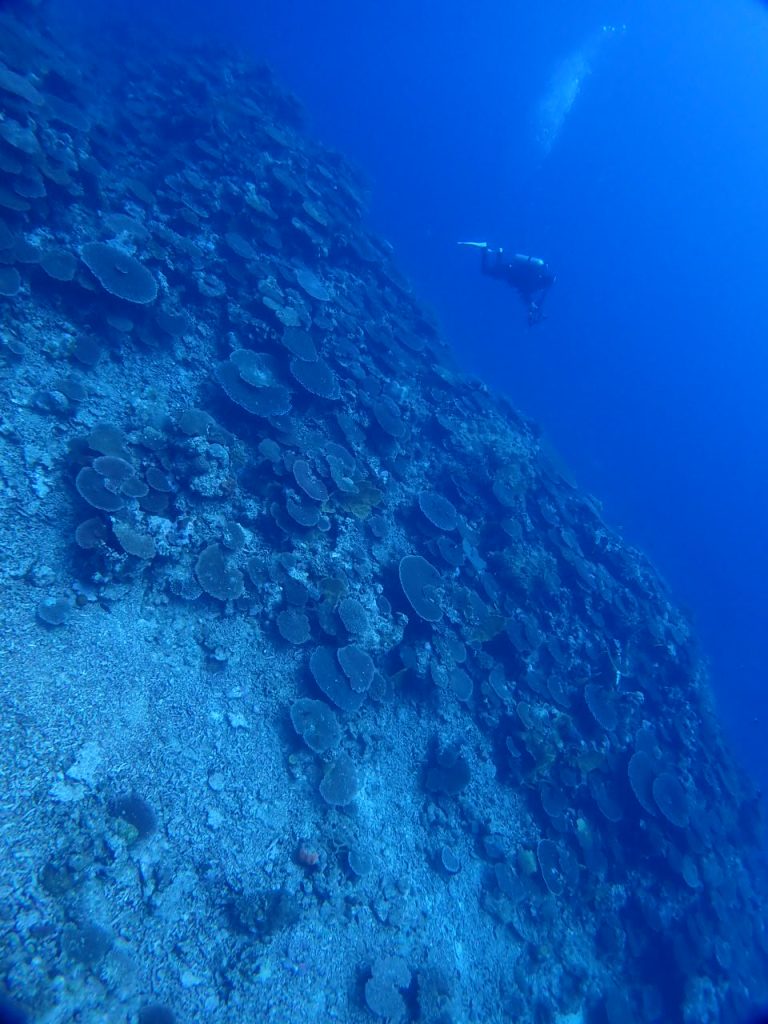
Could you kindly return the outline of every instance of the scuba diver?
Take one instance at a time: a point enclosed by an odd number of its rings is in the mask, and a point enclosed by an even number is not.
[[[481,270],[483,274],[504,280],[514,287],[527,308],[527,316],[529,327],[539,323],[546,317],[542,310],[542,305],[550,288],[556,279],[543,260],[521,254],[505,255],[503,249],[490,249],[487,242],[460,242],[459,245],[480,249],[482,253]]]

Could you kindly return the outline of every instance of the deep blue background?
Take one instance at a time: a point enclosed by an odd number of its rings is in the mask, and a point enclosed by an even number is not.
[[[391,241],[418,294],[433,306],[462,363],[500,388],[541,425],[580,483],[603,501],[607,520],[648,553],[698,624],[703,649],[712,660],[715,689],[724,718],[747,766],[768,787],[764,678],[768,644],[767,601],[768,299],[768,11],[752,0],[658,0],[582,3],[564,16],[562,0],[460,2],[311,0],[220,0],[214,5],[167,0],[152,6],[180,34],[218,34],[267,59],[306,107],[310,130],[360,165],[370,182],[372,224]],[[511,291],[478,275],[476,254],[455,247],[459,238],[483,238],[546,257],[558,274],[546,325],[529,333]],[[627,25],[602,45],[554,148],[545,157],[535,144],[532,114],[561,63],[593,39],[603,24]],[[79,31],[105,17],[103,2],[58,0],[55,9]]]

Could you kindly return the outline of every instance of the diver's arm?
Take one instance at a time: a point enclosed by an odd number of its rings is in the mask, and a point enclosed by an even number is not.
[[[481,265],[481,272],[486,275],[498,278],[506,276],[506,266],[503,259],[503,249],[496,250],[485,248],[482,250]]]

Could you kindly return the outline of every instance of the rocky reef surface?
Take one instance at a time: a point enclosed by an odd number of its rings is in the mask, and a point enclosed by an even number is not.
[[[690,625],[649,563],[604,523],[598,503],[567,481],[544,452],[537,428],[502,398],[455,368],[445,339],[398,272],[389,246],[365,228],[363,184],[342,158],[305,136],[298,105],[263,67],[214,48],[180,49],[156,39],[115,36],[97,53],[51,37],[33,12],[0,14],[0,485],[2,489],[2,872],[0,876],[0,998],[29,1020],[51,1022],[415,1021],[425,1024],[735,1022],[765,993],[768,960],[758,799],[725,748]]]

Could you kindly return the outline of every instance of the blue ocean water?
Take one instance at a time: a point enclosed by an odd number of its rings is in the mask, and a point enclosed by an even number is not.
[[[423,1024],[740,1023],[766,988],[765,876],[757,800],[722,745],[695,647],[711,660],[713,685],[737,755],[759,781],[768,778],[761,723],[765,593],[763,342],[768,324],[764,269],[768,14],[759,6],[588,4],[565,16],[553,6],[308,3],[134,5],[21,0],[0,21],[0,338],[5,611],[0,641],[4,687],[0,1019],[137,1024],[407,1020]],[[470,239],[544,258],[558,277],[534,329],[513,289],[484,275]],[[343,161],[353,159],[367,185],[370,213],[360,213],[359,183]],[[305,106],[305,129],[276,83],[286,84]],[[691,645],[678,602],[688,603],[700,639]],[[270,61],[275,80],[232,54]],[[429,303],[441,333],[420,312]]]

